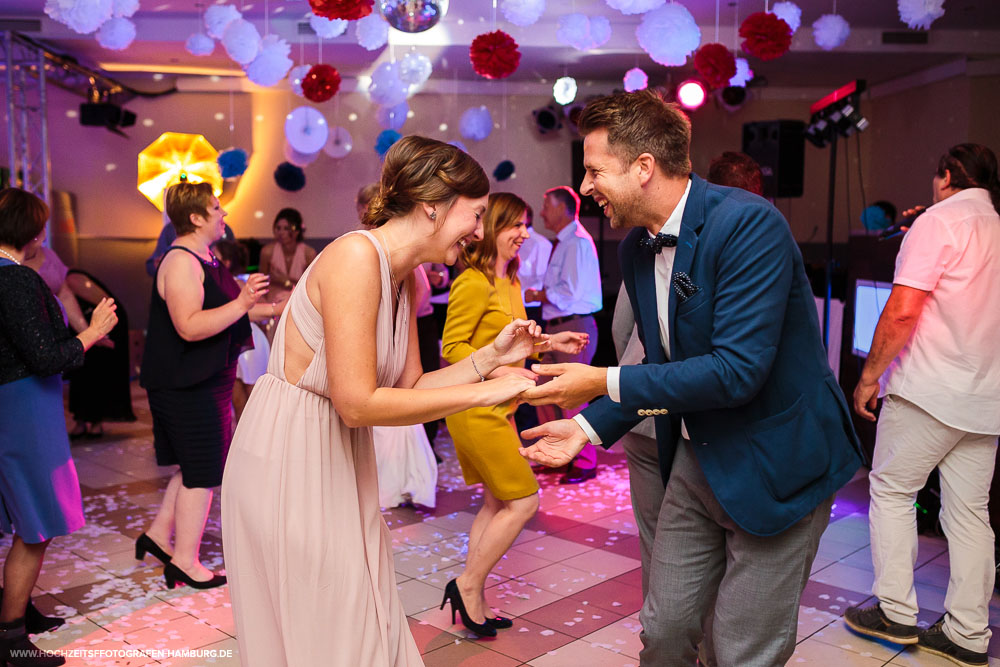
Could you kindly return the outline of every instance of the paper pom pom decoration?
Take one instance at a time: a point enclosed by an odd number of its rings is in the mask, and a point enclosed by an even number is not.
[[[585,51],[599,47],[606,43],[611,37],[611,28],[609,20],[603,16],[590,17],[579,13],[575,13],[561,16],[558,21],[557,38],[561,43],[574,47],[578,50]]]
[[[312,153],[302,153],[294,149],[290,144],[286,143],[284,149],[284,155],[288,163],[298,167],[305,168],[314,162],[319,156],[319,151]]]
[[[315,153],[321,150],[328,139],[329,129],[326,121],[322,114],[313,107],[301,106],[287,113],[284,129],[285,136],[288,143],[295,151],[305,154]]]
[[[302,86],[303,81],[312,67],[312,65],[306,64],[302,65],[296,66],[289,71],[287,76],[291,90],[298,96],[304,97],[304,94]]]
[[[309,19],[310,26],[318,36],[324,39],[333,39],[343,34],[347,29],[349,22],[341,19],[330,19],[312,14]]]
[[[608,6],[619,11],[623,14],[629,15],[646,13],[663,5],[666,0],[606,0]]]
[[[386,154],[393,144],[403,137],[399,132],[391,129],[381,131],[376,139],[375,150],[381,158],[384,158]]]
[[[407,84],[403,83],[399,78],[398,63],[394,62],[384,62],[373,72],[368,90],[370,98],[377,104],[390,107],[397,106],[406,100],[409,88]]]
[[[258,85],[267,87],[272,86],[283,80],[294,62],[288,57],[291,48],[286,40],[280,38],[274,34],[270,34],[262,40],[260,51],[255,59],[246,67],[245,71],[249,80]]]
[[[566,76],[558,79],[553,86],[553,96],[556,102],[561,105],[571,104],[576,97],[578,89],[576,79]]]
[[[274,179],[279,188],[292,192],[301,190],[306,185],[306,178],[304,172],[301,168],[287,162],[280,163],[274,172]]]
[[[812,24],[814,41],[821,48],[825,50],[831,50],[840,46],[845,42],[850,32],[850,27],[848,23],[842,16],[834,14],[827,14],[822,16]]]
[[[633,92],[646,89],[648,85],[648,75],[641,69],[637,67],[627,71],[623,78],[623,85],[626,92]]]
[[[515,171],[515,166],[513,162],[509,160],[502,160],[493,171],[493,175],[496,181],[501,182],[511,178]]]
[[[537,22],[545,10],[545,0],[503,0],[501,7],[504,17],[511,23],[523,27],[530,26]]]
[[[405,101],[400,104],[392,107],[380,107],[376,114],[376,118],[380,126],[385,129],[389,129],[400,130],[406,122],[409,110],[409,106]]]
[[[233,5],[211,5],[205,10],[204,21],[207,34],[216,39],[221,39],[227,26],[232,22],[243,17],[241,14]]]
[[[498,30],[493,32],[481,34],[474,39],[470,47],[470,58],[474,71],[481,76],[490,79],[506,78],[516,71],[521,57],[517,42],[507,33]]]
[[[327,101],[336,94],[341,83],[341,78],[338,71],[330,65],[320,64],[311,67],[300,83],[304,97],[310,101],[318,103]]]
[[[432,64],[429,58],[419,53],[411,52],[405,55],[399,63],[398,68],[398,77],[404,83],[412,85],[420,85],[427,81],[432,72]]]
[[[461,116],[459,126],[460,133],[463,138],[478,141],[485,139],[492,132],[493,126],[493,122],[492,117],[488,108],[484,106],[468,108]]]
[[[787,52],[791,44],[792,32],[789,25],[772,13],[756,12],[749,15],[740,26],[739,33],[740,37],[744,38],[742,45],[744,51],[764,61],[769,61],[777,58]]]
[[[801,8],[793,2],[784,1],[774,3],[771,11],[773,14],[787,23],[793,35],[801,25]]]
[[[470,152],[469,151],[463,142],[459,140],[454,140],[446,143],[453,146],[466,153]]]
[[[368,16],[357,21],[355,29],[356,31],[357,43],[361,46],[370,51],[376,50],[387,44],[388,38],[389,24],[384,20],[380,14],[373,13]]]
[[[113,15],[113,0],[47,0],[45,6],[45,12],[50,18],[66,25],[79,34],[89,34],[95,31]]]
[[[132,17],[139,8],[139,0],[113,0],[112,5],[112,13],[114,17]]]
[[[943,8],[944,0],[898,0],[898,8],[900,20],[905,23],[912,29],[928,30],[933,21],[942,16],[946,12]]]
[[[735,57],[724,45],[717,43],[709,43],[699,48],[694,57],[693,61],[695,68],[708,85],[710,89],[714,89],[726,86],[731,78],[736,75],[736,66]]]
[[[197,56],[205,56],[209,55],[214,51],[215,45],[215,41],[210,37],[203,33],[193,33],[186,42],[185,49],[191,54]]]
[[[338,126],[330,129],[329,136],[323,150],[327,155],[335,159],[341,159],[347,156],[351,151],[353,147],[353,141],[349,131],[342,127]]]
[[[251,23],[243,19],[238,19],[229,23],[224,32],[221,42],[227,53],[232,60],[242,65],[248,65],[256,58],[260,50],[262,40],[256,27]]]
[[[750,68],[747,60],[743,58],[737,58],[735,62],[736,68],[736,73],[729,81],[729,86],[740,87],[745,87],[747,84],[754,76],[753,72]]]
[[[136,37],[136,28],[134,23],[128,18],[116,17],[108,20],[98,29],[96,37],[99,44],[106,49],[119,51],[128,48]]]
[[[308,0],[314,14],[328,19],[357,20],[369,16],[372,12],[374,0]]]
[[[246,170],[248,166],[248,155],[245,150],[237,148],[231,148],[220,153],[217,159],[221,176],[225,179],[235,178],[242,175]]]
[[[700,45],[701,33],[690,12],[680,4],[670,4],[651,11],[644,15],[642,21],[636,29],[636,37],[641,48],[657,63],[667,66],[679,66],[684,64],[688,56]]]

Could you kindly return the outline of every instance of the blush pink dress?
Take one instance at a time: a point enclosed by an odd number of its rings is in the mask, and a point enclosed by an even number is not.
[[[356,667],[407,667],[423,664],[409,627],[396,587],[390,533],[380,513],[376,465],[371,428],[350,428],[342,423],[330,399],[322,318],[307,295],[306,285],[313,263],[294,290],[277,328],[267,373],[258,380],[237,428],[227,462],[222,488],[223,542],[241,661],[244,667],[302,667],[309,665]],[[409,311],[405,290],[393,323],[389,266],[381,246],[369,232],[361,231],[378,249],[381,268],[381,296],[376,331],[378,387],[394,386],[405,366]],[[284,377],[284,336],[289,316],[315,355],[300,380],[293,385]]]

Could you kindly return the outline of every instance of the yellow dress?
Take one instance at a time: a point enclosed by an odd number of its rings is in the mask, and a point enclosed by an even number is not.
[[[473,408],[448,417],[446,421],[467,485],[482,483],[500,500],[511,500],[532,495],[539,487],[529,464],[519,453],[520,441],[511,420],[517,404],[513,401],[489,408]],[[498,276],[492,286],[484,273],[471,268],[465,270],[454,282],[451,289],[442,343],[443,357],[450,363],[455,363],[470,355],[473,351],[492,342],[503,328],[514,319],[526,317],[519,281]]]

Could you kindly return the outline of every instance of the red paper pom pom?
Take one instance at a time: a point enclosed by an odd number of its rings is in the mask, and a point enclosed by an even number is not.
[[[334,96],[337,92],[341,83],[341,77],[334,67],[324,64],[319,64],[313,66],[303,78],[301,84],[304,97],[313,102],[325,102]]]
[[[711,89],[727,86],[729,81],[736,73],[736,64],[735,57],[724,45],[717,43],[709,43],[698,49],[694,56],[693,62],[696,69],[708,84]]]
[[[743,22],[738,33],[745,40],[742,44],[743,50],[752,55],[765,61],[772,60],[779,57],[788,51],[792,38],[791,26],[771,12],[757,12],[749,15]]]
[[[329,19],[355,20],[363,18],[371,14],[373,8],[374,0],[308,0],[314,14]]]
[[[488,79],[496,79],[509,77],[517,69],[521,56],[516,42],[508,33],[498,30],[493,32],[479,35],[473,41],[470,47],[470,60],[476,73]]]

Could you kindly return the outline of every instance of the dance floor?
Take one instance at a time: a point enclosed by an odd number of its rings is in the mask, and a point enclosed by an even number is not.
[[[488,600],[505,615],[515,617],[515,626],[492,640],[477,640],[450,622],[450,612],[438,610],[445,584],[461,570],[469,527],[481,499],[476,489],[465,488],[449,441],[443,433],[438,447],[443,458],[436,510],[393,509],[384,514],[393,535],[398,585],[414,636],[428,666],[501,667],[520,665],[586,667],[637,665],[640,646],[638,612],[641,605],[639,543],[629,501],[627,468],[619,447],[601,456],[599,477],[578,487],[559,487],[556,475],[542,474],[541,510],[491,576]],[[170,470],[157,468],[152,456],[150,418],[143,391],[134,388],[137,423],[107,425],[104,438],[73,444],[89,524],[71,536],[53,541],[34,595],[41,610],[68,618],[65,627],[36,638],[41,648],[74,650],[91,657],[68,657],[69,665],[122,665],[227,666],[240,664],[227,587],[201,592],[183,586],[168,592],[157,560],[135,561],[133,542],[154,516]],[[867,520],[867,479],[859,474],[839,495],[800,607],[797,649],[789,665],[855,666],[952,664],[919,650],[865,640],[847,631],[840,617],[848,606],[868,601],[873,577]],[[922,626],[936,622],[942,611],[949,572],[945,540],[921,537],[916,576]],[[218,497],[214,498],[201,553],[208,567],[223,568]],[[995,629],[989,665],[1000,665],[1000,633]],[[990,610],[991,623],[1000,627],[1000,598],[994,597]],[[2,552],[9,546],[9,537],[0,540]]]

